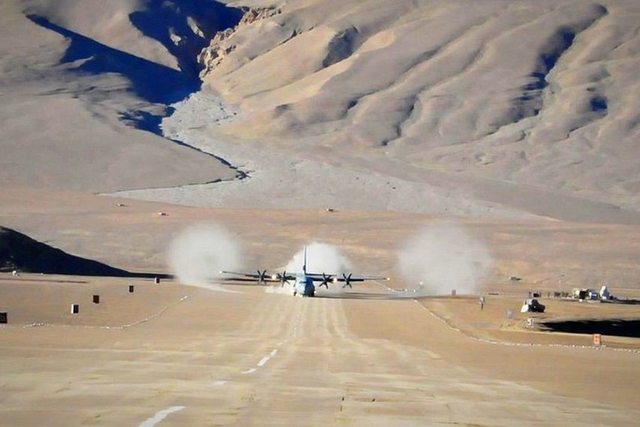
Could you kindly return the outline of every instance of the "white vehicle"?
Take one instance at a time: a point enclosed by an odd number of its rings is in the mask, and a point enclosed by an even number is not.
[[[523,304],[521,308],[521,313],[531,312],[535,312],[544,313],[546,306],[542,304],[539,303],[537,299],[530,298],[532,299],[526,299]]]

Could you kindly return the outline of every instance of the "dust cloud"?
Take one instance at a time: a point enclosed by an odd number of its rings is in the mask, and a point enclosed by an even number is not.
[[[340,274],[350,271],[351,263],[343,253],[340,248],[334,245],[324,243],[314,242],[306,246],[306,258],[307,263],[306,268],[308,273],[313,273]],[[304,247],[292,257],[285,267],[286,272],[302,272],[302,268],[304,263]]]
[[[288,284],[281,285],[275,284],[268,286],[264,288],[265,293],[272,294],[293,295],[293,290],[294,280],[290,280]]]
[[[240,268],[241,254],[241,247],[236,238],[221,225],[211,222],[192,225],[181,232],[172,242],[167,253],[167,260],[172,272],[182,284],[217,289],[217,285],[213,285],[216,279],[220,277],[220,270],[235,270]]]
[[[443,222],[434,224],[423,229],[408,239],[400,249],[398,266],[399,272],[406,282],[406,288],[427,295],[449,295],[454,290],[459,294],[476,294],[483,281],[489,274],[493,265],[493,259],[486,245],[478,239],[471,237],[461,226],[448,222]]]

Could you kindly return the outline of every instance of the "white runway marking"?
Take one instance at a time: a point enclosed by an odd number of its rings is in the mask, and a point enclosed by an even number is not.
[[[273,349],[269,355],[264,357],[258,362],[257,367],[261,367],[265,365],[271,358],[277,354],[278,350],[279,349]],[[246,371],[240,373],[242,374],[249,374],[253,373],[257,371],[257,368],[253,368]]]
[[[185,408],[184,406],[174,406],[169,408],[168,408],[158,412],[152,417],[148,419],[139,425],[139,427],[152,427],[166,418],[170,414],[181,410]]]
[[[217,380],[219,381],[215,381],[214,384],[216,386],[222,386],[226,384],[228,382],[223,380]]]
[[[268,362],[269,359],[277,354],[278,350],[276,349],[274,349],[270,354],[269,356],[266,356],[261,359],[257,366],[261,367]]]

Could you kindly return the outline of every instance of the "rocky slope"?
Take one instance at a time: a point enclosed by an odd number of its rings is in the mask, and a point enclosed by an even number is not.
[[[485,181],[523,185],[583,199],[608,203],[630,210],[640,210],[638,151],[640,146],[639,83],[636,71],[640,65],[640,4],[630,0],[587,2],[579,0],[504,1],[355,1],[329,0],[280,2],[277,9],[265,8],[234,30],[216,35],[200,57],[204,81],[244,111],[244,119],[226,127],[223,132],[238,137],[282,144],[297,150],[319,145],[325,148],[328,162],[364,156],[379,165],[390,161],[403,163],[416,180],[429,180],[434,173]],[[252,2],[258,6],[277,6],[273,2]]]

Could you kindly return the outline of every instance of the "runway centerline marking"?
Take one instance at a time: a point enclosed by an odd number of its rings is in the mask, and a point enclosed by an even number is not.
[[[264,357],[258,362],[256,366],[259,368],[259,367],[263,367],[269,360],[277,354],[278,350],[279,349],[275,349],[270,352],[270,354]],[[242,374],[251,374],[257,371],[257,368],[252,368],[246,371],[240,373]]]
[[[269,361],[270,359],[271,358],[277,354],[278,350],[276,349],[274,349],[270,354],[270,355],[264,357],[258,362],[257,366],[261,367]]]
[[[172,413],[177,412],[184,409],[186,406],[175,406],[159,411],[152,417],[146,420],[138,426],[140,427],[152,427],[163,420]]]

